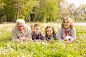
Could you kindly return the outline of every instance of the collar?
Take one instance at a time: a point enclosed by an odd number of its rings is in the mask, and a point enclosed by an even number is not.
[[[48,34],[48,37],[53,37],[53,33],[52,35],[49,36]]]

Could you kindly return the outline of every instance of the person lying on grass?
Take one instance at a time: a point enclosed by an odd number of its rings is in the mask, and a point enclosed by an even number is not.
[[[44,39],[48,40],[52,40],[54,38],[56,41],[56,34],[53,27],[51,26],[47,26],[45,29]]]
[[[31,24],[31,32],[34,32],[34,24]]]
[[[38,40],[39,41],[44,40],[44,37],[42,32],[40,32],[41,28],[40,30],[40,25],[39,24],[35,24],[34,26],[34,30],[31,35],[32,35],[32,40],[35,41],[33,40]]]
[[[65,17],[64,17],[62,21],[61,28],[60,26],[56,35],[58,40],[61,41],[61,40],[66,42],[70,42],[74,40],[76,40],[76,30],[73,25],[73,22],[69,16]]]
[[[12,40],[16,41],[17,42],[22,40],[23,41],[29,41],[31,38],[32,40],[31,36],[31,32],[29,26],[24,23],[26,22],[22,19],[18,19],[16,22],[16,24],[12,29]]]

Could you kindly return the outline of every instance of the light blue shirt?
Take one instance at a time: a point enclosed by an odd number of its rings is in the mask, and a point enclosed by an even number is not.
[[[49,36],[48,34],[48,38],[51,38],[49,39],[53,38],[53,34]],[[46,40],[46,37],[44,33],[44,40]]]

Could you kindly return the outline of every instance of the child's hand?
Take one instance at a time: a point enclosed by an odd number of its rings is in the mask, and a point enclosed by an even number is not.
[[[24,41],[28,42],[29,40],[30,39],[26,37],[25,36]]]
[[[41,39],[38,39],[38,42],[42,42]]]

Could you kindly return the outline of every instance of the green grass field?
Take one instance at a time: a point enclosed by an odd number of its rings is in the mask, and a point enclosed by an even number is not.
[[[13,42],[11,39],[12,35],[11,31],[15,24],[13,23],[9,23],[7,24],[0,24],[0,57],[86,57],[86,27],[76,26],[75,25],[76,30],[76,34],[77,38],[76,37],[77,42],[74,41],[70,43],[62,42],[57,41],[59,40],[55,41],[56,40],[50,41],[36,42],[28,41],[30,42]],[[48,25],[52,25],[57,33],[58,29],[58,27],[59,27],[61,23],[51,22],[53,23],[39,23],[41,27],[41,30],[44,34],[45,32],[45,27]],[[32,23],[26,23],[30,26]]]

